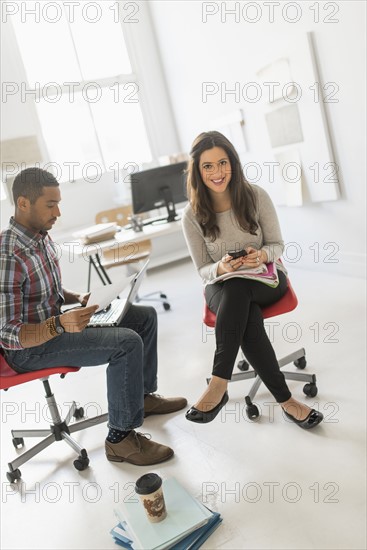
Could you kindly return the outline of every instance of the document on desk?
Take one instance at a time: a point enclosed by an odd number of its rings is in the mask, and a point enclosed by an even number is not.
[[[107,285],[102,286],[92,290],[87,303],[87,307],[93,305],[98,305],[99,307],[96,313],[100,312],[108,307],[114,299],[116,299],[131,282],[136,275],[136,274],[128,277],[124,277],[117,282]]]
[[[74,232],[73,235],[74,238],[82,239],[85,244],[89,244],[96,243],[113,238],[118,228],[117,224],[113,222],[108,223],[102,223],[91,226],[80,231]]]

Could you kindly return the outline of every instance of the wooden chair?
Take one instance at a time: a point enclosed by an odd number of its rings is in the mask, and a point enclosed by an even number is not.
[[[145,260],[150,256],[152,248],[152,243],[150,238],[137,243],[124,243],[118,244],[116,241],[116,246],[109,250],[104,250],[101,265],[106,270],[117,266],[126,265],[129,271],[129,265]],[[101,223],[114,222],[121,227],[130,224],[129,217],[133,214],[131,205],[127,205],[107,210],[97,213],[95,220],[96,224]],[[156,291],[145,295],[136,297],[136,301],[156,301],[161,302],[165,310],[170,310],[170,305],[167,301],[167,296],[161,291]],[[158,297],[153,297],[158,294]]]
[[[138,262],[147,259],[151,253],[152,245],[151,240],[148,239],[138,243],[134,243],[134,247],[129,243],[122,244],[109,250],[105,250],[103,253],[102,265],[106,269],[120,265],[126,265]],[[114,222],[121,227],[129,223],[129,216],[132,215],[132,210],[130,205],[99,212],[96,216],[96,224],[101,223]]]

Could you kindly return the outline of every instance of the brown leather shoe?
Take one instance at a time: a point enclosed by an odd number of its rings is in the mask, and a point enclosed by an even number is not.
[[[151,440],[143,434],[132,430],[130,434],[118,443],[111,443],[106,440],[105,445],[106,456],[109,461],[121,462],[125,461],[132,464],[145,466],[162,462],[172,457],[174,452],[170,447],[157,443]]]
[[[155,414],[166,414],[178,411],[186,407],[187,405],[187,400],[182,397],[169,398],[165,398],[157,394],[148,394],[144,399],[144,417],[146,417]]]

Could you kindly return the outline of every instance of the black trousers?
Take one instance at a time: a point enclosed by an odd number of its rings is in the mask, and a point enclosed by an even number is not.
[[[276,288],[272,288],[260,282],[239,278],[234,278],[221,282],[207,285],[205,289],[205,296],[207,305],[216,315],[216,324],[215,328],[216,344],[212,374],[221,378],[230,380],[238,352],[240,346],[246,358],[272,394],[277,402],[283,402],[289,399],[291,395],[283,374],[279,368],[274,350],[265,330],[261,307],[275,303],[285,294],[287,287],[286,275],[279,271],[279,284]]]

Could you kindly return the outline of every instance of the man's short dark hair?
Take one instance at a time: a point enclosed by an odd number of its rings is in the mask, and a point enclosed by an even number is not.
[[[31,204],[34,204],[39,197],[43,194],[43,187],[48,187],[52,186],[54,187],[59,186],[59,183],[55,177],[49,172],[37,167],[31,167],[21,171],[15,178],[13,184],[12,189],[14,204],[17,205],[17,199],[21,196],[25,197],[30,200]]]

